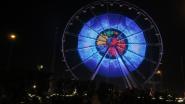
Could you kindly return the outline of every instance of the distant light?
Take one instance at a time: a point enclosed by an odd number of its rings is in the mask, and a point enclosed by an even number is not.
[[[178,97],[180,98],[176,98],[176,102],[181,103],[183,103],[185,99]]]
[[[165,99],[161,96],[159,96],[159,99],[161,100]]]
[[[164,101],[168,102],[172,102],[174,101],[170,99],[168,99]]]
[[[35,94],[28,93],[28,96],[32,98],[36,96]]]
[[[73,95],[76,95],[77,93],[77,89],[75,88],[73,92]]]
[[[37,65],[37,68],[40,72],[44,67],[44,65]]]
[[[155,100],[157,98],[153,97],[152,96],[152,100]]]
[[[40,65],[40,69],[43,69],[43,65]]]
[[[30,93],[27,95],[31,97],[32,96]]]
[[[14,35],[9,36],[13,39],[15,39],[17,37]]]
[[[157,70],[156,74],[159,75],[161,75],[163,73],[159,70]]]
[[[182,99],[177,100],[178,103],[183,103],[185,101]]]
[[[14,34],[10,34],[9,37],[10,40],[16,40],[16,35]]]
[[[33,85],[33,89],[36,89],[37,86],[35,85]]]
[[[84,96],[87,96],[87,93],[84,93]]]
[[[172,95],[168,94],[168,97],[171,97],[172,99]]]

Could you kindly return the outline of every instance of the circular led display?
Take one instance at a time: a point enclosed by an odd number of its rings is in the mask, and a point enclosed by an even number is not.
[[[99,0],[84,6],[75,13],[70,19],[67,24],[63,33],[62,40],[62,48],[63,62],[65,63],[67,72],[70,72],[74,79],[81,80],[92,80],[103,81],[119,86],[122,88],[128,88],[137,87],[142,84],[148,81],[152,77],[159,65],[162,57],[163,47],[161,35],[159,30],[157,26],[153,20],[146,12],[134,5],[123,1],[115,0]]]
[[[108,77],[119,77],[123,75],[123,74],[126,75],[135,70],[137,70],[138,67],[142,62],[145,56],[146,46],[144,35],[141,28],[131,19],[125,16],[119,14],[107,13],[105,14],[94,17],[85,23],[79,33],[78,40],[78,51],[82,61],[84,61],[90,57],[90,59],[84,64],[89,68],[86,68],[90,70],[96,74],[99,74]],[[143,43],[142,45],[138,44],[138,45],[131,46],[136,43]],[[142,57],[135,55],[138,54],[142,56]],[[131,64],[130,65],[131,62],[134,66],[133,68]],[[84,38],[86,37],[92,37],[90,38]],[[87,48],[82,48],[85,47]]]

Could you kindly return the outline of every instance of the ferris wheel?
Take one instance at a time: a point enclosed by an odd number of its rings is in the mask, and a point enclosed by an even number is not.
[[[65,64],[67,68],[66,71],[69,71],[75,79],[80,80],[102,80],[110,83],[122,85],[126,88],[131,87],[136,87],[139,85],[144,83],[150,79],[159,65],[161,60],[163,51],[163,47],[161,35],[159,30],[157,26],[153,20],[146,12],[134,5],[124,1],[106,0],[93,2],[87,5],[78,10],[69,20],[63,33],[62,42],[62,52]]]

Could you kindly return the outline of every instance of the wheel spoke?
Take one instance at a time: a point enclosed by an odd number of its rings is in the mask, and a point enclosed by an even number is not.
[[[133,64],[127,57],[123,55],[123,56],[130,64],[135,70],[136,68]],[[143,80],[145,80],[147,78],[138,70],[135,71],[140,75]]]
[[[119,66],[123,75],[122,78],[126,86],[132,87],[131,86],[128,82],[129,82],[128,78],[127,78],[125,73],[121,66],[120,61],[119,62],[118,58],[116,58],[116,59],[119,64]],[[118,55],[118,54],[117,52],[117,57],[121,57]]]
[[[107,17],[109,29],[111,28],[109,19],[109,15],[107,13]]]
[[[79,38],[78,37],[90,38],[89,39],[97,40],[96,38],[88,37],[89,36],[84,36],[79,34],[79,35],[74,34],[76,33],[66,32],[67,34],[71,36]],[[105,42],[104,40],[98,40],[100,41]]]
[[[81,65],[89,60],[90,60],[91,56],[92,57],[100,51],[97,51],[85,59],[80,63],[71,68],[71,70],[73,70],[80,66]],[[105,49],[104,47],[102,50]]]
[[[146,29],[145,29],[142,31],[137,32],[129,35],[122,39],[119,40],[123,40],[126,39],[130,37],[138,34],[144,32],[151,30],[152,28],[151,27]]]
[[[117,49],[116,50],[116,51],[119,56],[117,57],[121,57],[120,58],[126,69],[127,70],[122,69],[121,67],[121,70],[125,73],[126,70],[127,75],[126,73],[125,76],[125,77],[127,80],[127,82],[130,88],[132,88],[132,84],[135,88],[136,85],[131,75],[130,77],[130,73],[131,74],[128,67],[126,63],[122,57],[119,53]],[[130,84],[130,82],[131,82],[131,83]]]
[[[80,35],[76,35],[75,33],[68,32],[64,32],[67,34],[71,36],[78,37],[76,38],[80,37],[78,36],[83,37],[96,40],[96,38],[88,37],[89,36],[85,36],[78,34]]]
[[[162,44],[160,43],[128,43],[124,45],[140,45],[153,46],[162,46]],[[120,40],[119,39],[119,41],[120,41]],[[118,47],[119,47],[119,46],[118,45]]]
[[[97,46],[95,45],[89,45],[91,46],[87,46],[78,48],[69,49],[65,50],[65,52],[76,51],[79,49],[91,48],[92,47]]]
[[[118,31],[119,29],[118,30],[119,24],[121,24],[120,20],[121,22],[121,17],[123,16],[119,16],[118,23],[116,28],[117,28]]]
[[[130,50],[126,50],[134,54],[143,58],[145,58],[143,59],[154,64],[157,64],[157,62],[153,60],[147,58],[141,55]]]
[[[124,31],[130,26],[131,22],[129,22],[129,24],[125,26],[126,27],[122,30]],[[141,15],[137,15],[133,21],[136,22],[136,21],[140,16]]]
[[[89,29],[93,30],[97,35],[100,33],[95,30],[90,26],[85,23],[80,19],[78,18],[77,20],[82,24],[86,25]]]
[[[90,11],[93,16],[97,19],[98,19],[103,30],[104,30],[104,28],[101,22],[100,23],[100,19],[98,18],[96,13],[90,8]]]
[[[101,34],[90,26],[88,25],[78,18],[77,20],[81,22],[81,23],[85,25],[90,29],[94,31],[97,35]]]
[[[106,55],[107,55],[109,49],[108,47],[105,53],[103,57],[102,55],[102,57],[97,65],[95,69],[96,70],[93,74],[91,78],[91,80],[94,80],[99,70],[99,68],[101,64],[101,63]]]
[[[159,43],[128,43],[125,45],[140,45],[153,46],[161,46],[163,44]]]
[[[109,15],[107,13],[107,17],[109,29],[111,28],[109,19]],[[109,13],[109,4],[107,2],[106,7],[106,12]]]

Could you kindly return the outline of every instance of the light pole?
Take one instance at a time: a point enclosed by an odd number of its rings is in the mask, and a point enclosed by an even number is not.
[[[163,82],[162,84],[163,80],[163,74],[161,70],[157,70],[156,72],[156,76],[160,78],[158,79],[157,77],[157,80],[159,80],[159,85],[160,85],[159,89],[162,90],[163,88]]]
[[[10,45],[8,57],[7,67],[7,71],[9,71],[11,64],[11,59],[13,52],[13,48],[14,44],[13,44],[16,40],[17,39],[17,35],[14,33],[10,33],[8,36],[8,40],[10,43]]]

